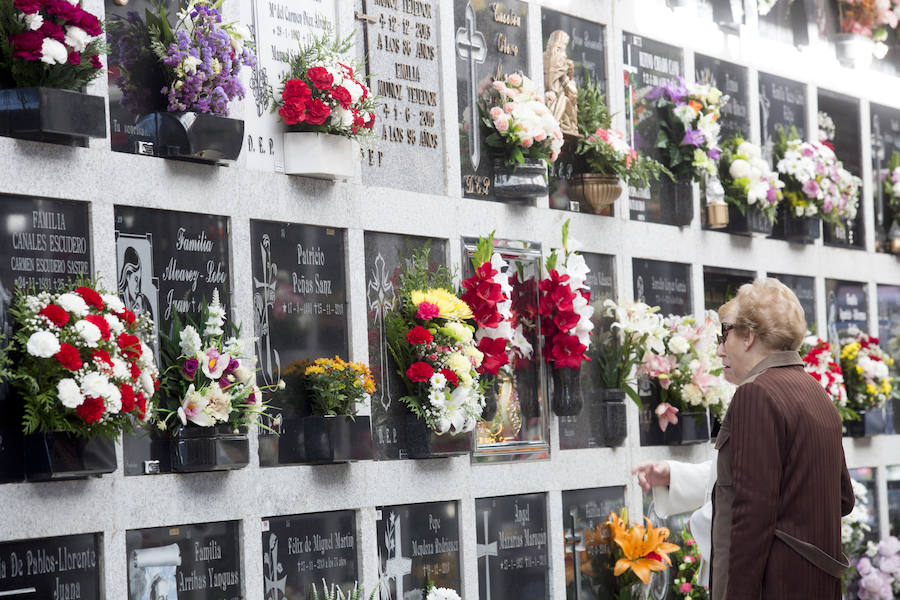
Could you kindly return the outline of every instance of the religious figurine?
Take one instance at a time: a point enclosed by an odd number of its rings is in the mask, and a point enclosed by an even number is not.
[[[574,79],[574,62],[566,57],[566,48],[570,40],[569,34],[561,30],[557,30],[551,33],[543,57],[545,89],[555,95],[554,101],[548,101],[548,107],[559,122],[561,131],[565,134],[575,136],[579,135],[577,127],[577,99],[578,93],[576,83]]]

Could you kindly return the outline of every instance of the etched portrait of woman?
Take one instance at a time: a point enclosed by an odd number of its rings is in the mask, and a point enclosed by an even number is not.
[[[149,299],[143,292],[143,273],[142,264],[137,251],[133,246],[129,246],[125,251],[117,284],[123,301],[128,309],[136,313],[147,313],[152,320],[154,316],[152,306]]]

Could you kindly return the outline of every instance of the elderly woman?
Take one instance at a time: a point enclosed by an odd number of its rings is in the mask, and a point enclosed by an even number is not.
[[[840,416],[819,384],[805,372],[797,351],[806,329],[803,309],[793,292],[777,280],[769,278],[741,286],[736,297],[718,310],[722,325],[718,353],[724,362],[726,379],[739,385],[724,419],[712,461],[697,466],[671,461],[638,465],[634,470],[645,493],[653,489],[657,510],[664,515],[698,509],[691,517],[691,528],[702,554],[701,577],[710,587],[712,600],[840,600],[841,592],[840,578],[847,565],[841,551],[840,519],[853,508],[854,497],[843,453]]]

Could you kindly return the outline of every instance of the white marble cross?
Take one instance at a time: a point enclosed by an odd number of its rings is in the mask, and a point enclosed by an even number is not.
[[[498,555],[496,540],[487,544],[488,534],[488,511],[483,511],[483,524],[484,538],[487,543],[481,544],[477,544],[477,558],[485,557],[485,582],[486,596],[487,600],[491,600],[490,570],[489,567],[489,557]]]
[[[484,36],[476,27],[476,16],[470,0],[467,4],[465,11],[465,27],[461,27],[457,30],[455,38],[457,54],[462,59],[466,61],[468,69],[467,88],[469,106],[470,122],[468,133],[469,155],[474,170],[477,170],[480,160],[480,124],[476,70],[476,65],[484,62],[487,56],[487,48]]]

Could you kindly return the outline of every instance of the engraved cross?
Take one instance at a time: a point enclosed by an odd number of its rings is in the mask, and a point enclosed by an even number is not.
[[[467,87],[469,106],[470,126],[468,132],[469,156],[474,170],[478,169],[480,158],[480,122],[478,111],[476,64],[484,63],[487,56],[487,48],[484,35],[477,30],[475,13],[470,0],[467,4],[465,11],[465,26],[458,29],[455,38],[457,55],[467,63],[468,71]]]

